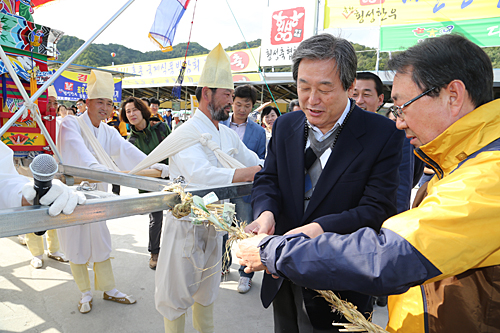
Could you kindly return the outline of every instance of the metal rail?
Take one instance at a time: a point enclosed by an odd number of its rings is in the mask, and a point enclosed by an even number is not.
[[[0,210],[0,238],[38,231],[54,229],[100,221],[110,219],[142,214],[169,209],[181,201],[177,194],[169,192],[156,192],[143,194],[132,196],[119,196],[101,199],[88,199],[86,205],[78,206],[72,214],[68,215],[61,214],[55,217],[48,216],[48,206],[31,206]],[[222,200],[247,195],[251,193],[252,183],[241,183],[232,185],[210,188],[193,188],[186,187],[185,191],[189,192],[195,195],[203,196],[210,192],[214,192]]]

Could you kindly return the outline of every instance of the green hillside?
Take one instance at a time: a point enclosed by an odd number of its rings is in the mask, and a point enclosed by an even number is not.
[[[121,64],[141,62],[184,57],[187,43],[181,43],[173,46],[173,51],[167,52],[155,51],[143,52],[131,49],[118,44],[91,44],[77,59],[74,63],[81,65],[94,67],[109,66],[113,62],[117,65]],[[65,62],[85,41],[72,36],[63,36],[57,45],[60,55],[57,60]],[[188,56],[206,54],[210,51],[196,42],[191,42],[189,47]],[[114,53],[117,55],[113,58],[110,53]]]
[[[155,51],[143,52],[128,48],[122,45],[116,44],[91,44],[77,59],[74,63],[76,64],[94,67],[109,66],[113,61],[115,65],[150,61],[175,58],[184,57],[187,43],[181,43],[174,46],[172,51],[168,52]],[[65,61],[85,42],[77,37],[70,36],[63,36],[57,45],[60,54],[58,61]],[[188,56],[204,54],[211,52],[196,42],[191,42],[188,51]],[[242,42],[225,49],[227,51],[242,49],[246,48],[246,43]],[[249,42],[250,47],[256,47],[260,46],[260,39]],[[114,58],[111,56],[112,52],[116,54]]]

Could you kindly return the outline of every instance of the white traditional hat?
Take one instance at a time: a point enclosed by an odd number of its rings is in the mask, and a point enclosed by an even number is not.
[[[231,72],[230,59],[220,44],[218,44],[207,56],[198,85],[198,87],[220,88],[227,89],[234,89],[234,85]]]
[[[111,74],[106,72],[96,70],[92,70],[90,77],[88,80],[87,91],[88,99],[93,99],[104,98],[108,99],[113,100],[114,92],[114,82],[113,78]]]
[[[53,85],[49,86],[49,87],[47,91],[48,93],[48,97],[53,97],[57,99],[57,97],[58,97],[54,86]]]

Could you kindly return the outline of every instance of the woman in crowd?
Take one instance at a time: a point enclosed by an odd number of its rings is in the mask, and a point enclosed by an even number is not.
[[[262,124],[265,126],[266,134],[266,148],[272,135],[272,128],[275,120],[281,115],[279,109],[273,106],[267,106],[262,110],[261,117]]]
[[[76,106],[72,105],[74,106],[72,106],[69,108],[68,109],[68,115],[71,115],[76,116],[77,112],[77,110]]]
[[[68,111],[66,107],[67,106],[61,105],[58,106],[57,111],[57,116],[61,118],[61,120],[68,115]]]
[[[127,139],[131,143],[147,155],[157,147],[171,132],[169,128],[161,121],[153,125],[150,121],[151,113],[147,105],[140,99],[134,97],[130,97],[122,103],[121,112],[121,119],[130,125],[130,134]],[[149,265],[150,269],[156,269],[156,266],[160,249],[160,239],[163,216],[163,211],[150,213],[149,238],[148,250],[151,254]],[[168,159],[161,162],[168,165]],[[145,193],[143,190],[138,192]]]

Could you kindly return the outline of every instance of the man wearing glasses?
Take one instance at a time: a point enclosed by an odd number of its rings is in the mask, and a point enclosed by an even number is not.
[[[86,110],[86,104],[84,99],[79,99],[76,104],[77,109],[78,111],[76,115],[79,116],[83,114]]]
[[[388,331],[394,332],[500,332],[500,220],[500,131],[499,100],[493,101],[493,72],[490,59],[482,49],[465,38],[457,35],[447,35],[428,39],[391,59],[388,66],[395,71],[392,94],[394,105],[391,110],[397,118],[397,127],[404,130],[416,148],[416,154],[436,171],[436,176],[429,182],[427,195],[417,207],[386,220],[379,233],[367,227],[347,235],[324,233],[314,238],[301,234],[282,236],[257,236],[241,243],[238,255],[249,272],[266,268],[274,275],[287,278],[302,286],[317,289],[352,290],[373,295],[393,294],[389,298],[389,316]]]

